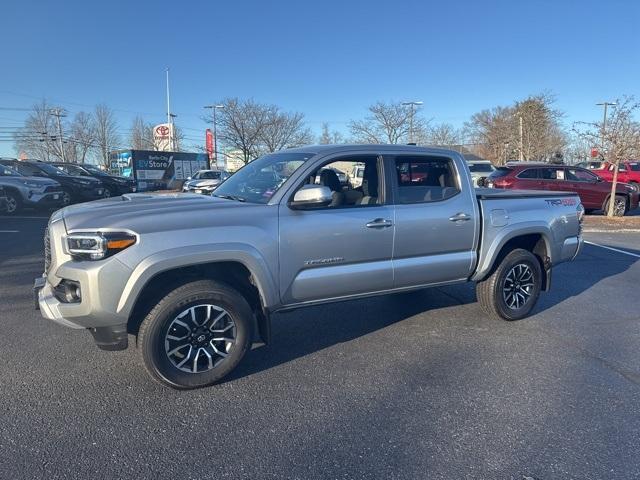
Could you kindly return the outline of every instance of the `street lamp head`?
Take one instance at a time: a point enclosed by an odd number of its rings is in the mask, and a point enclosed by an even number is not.
[[[408,102],[403,102],[400,104],[407,106],[418,106],[423,105],[423,101],[406,101]]]

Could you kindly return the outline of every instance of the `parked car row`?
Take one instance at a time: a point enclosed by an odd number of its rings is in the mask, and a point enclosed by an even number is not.
[[[182,192],[189,193],[195,193],[209,195],[225,180],[231,175],[229,172],[220,170],[212,170],[208,169],[206,170],[200,170],[186,180],[183,185]]]
[[[33,160],[0,159],[0,186],[4,189],[6,200],[4,206],[0,205],[0,212],[14,214],[25,208],[50,209],[60,208],[73,203],[88,201],[136,191],[135,183],[131,180],[112,176],[91,165],[82,165],[63,163],[52,163]]]
[[[591,212],[597,210],[608,210],[612,187],[611,183],[596,175],[594,171],[575,166],[540,164],[529,162],[514,162],[498,168],[489,176],[485,185],[490,188],[560,191],[574,192],[579,195],[586,212]],[[621,216],[638,207],[639,199],[639,194],[637,186],[621,182],[617,184],[614,202],[614,215]]]
[[[620,163],[618,173],[617,181],[640,186],[640,162],[636,161],[625,161]],[[614,170],[615,166],[609,162],[593,161],[581,162],[576,166],[587,168],[604,180],[609,181],[613,181]]]

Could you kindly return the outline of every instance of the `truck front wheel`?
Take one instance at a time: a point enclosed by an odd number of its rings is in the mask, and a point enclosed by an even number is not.
[[[209,280],[198,280],[180,286],[164,297],[143,320],[138,333],[138,347],[145,368],[155,380],[177,389],[192,389],[211,385],[223,378],[234,369],[245,355],[252,337],[252,311],[246,300],[237,291],[222,283]]]
[[[517,320],[528,316],[535,305],[539,296],[541,288],[542,272],[538,259],[529,251],[522,249],[514,249],[505,256],[490,276],[476,285],[477,298],[481,306],[489,315],[506,320]]]

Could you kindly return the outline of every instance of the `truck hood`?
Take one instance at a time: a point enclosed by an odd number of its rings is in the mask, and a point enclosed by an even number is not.
[[[222,210],[247,208],[264,206],[194,194],[176,193],[135,193],[69,206],[57,212],[53,216],[63,217],[67,230],[92,230],[121,228],[134,231],[141,234],[147,232],[193,228],[199,225],[210,226],[217,213]]]
[[[220,184],[220,180],[218,179],[203,179],[201,180],[191,180],[187,182],[186,181],[187,185],[193,188],[215,186]]]

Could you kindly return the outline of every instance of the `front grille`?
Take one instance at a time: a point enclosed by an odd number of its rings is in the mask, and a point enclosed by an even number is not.
[[[53,185],[49,186],[47,186],[44,190],[45,193],[54,192],[59,192],[60,190],[59,186]]]
[[[44,269],[45,275],[48,274],[51,262],[51,247],[50,242],[49,227],[45,228],[44,241],[44,250],[45,260]]]

